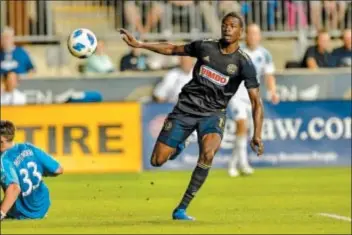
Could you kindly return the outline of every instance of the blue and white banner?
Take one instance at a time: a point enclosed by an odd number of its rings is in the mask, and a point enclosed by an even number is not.
[[[77,79],[73,76],[71,79],[59,77],[53,78],[27,79],[21,80],[21,84],[18,89],[25,94],[29,103],[41,103],[45,104],[56,103],[61,103],[62,98],[73,92],[86,91],[96,91],[103,95],[103,101],[147,101],[151,99],[153,89],[157,83],[161,80],[164,74],[153,74],[145,76],[145,74],[136,72],[128,75],[122,74],[118,75],[114,74],[89,77],[89,79]],[[317,71],[295,70],[295,69],[276,74],[277,90],[281,100],[286,101],[326,100],[347,99],[351,99],[352,93],[350,68],[340,69],[324,69]],[[267,98],[265,94],[267,94],[266,87],[261,86],[263,98]]]
[[[249,156],[251,164],[255,167],[274,167],[287,166],[292,167],[332,165],[351,165],[351,115],[352,109],[350,101],[308,101],[306,102],[283,102],[277,105],[265,103],[265,117],[262,136],[265,147],[265,154],[259,158],[249,149]],[[144,104],[143,109],[143,155],[144,169],[151,169],[150,158],[155,143],[164,121],[168,113],[172,111],[173,105],[169,104]],[[219,152],[217,153],[213,162],[213,167],[218,168],[223,168],[227,167],[228,162],[232,155],[235,137],[235,123],[229,117],[226,122],[226,126],[223,140]],[[189,169],[194,167],[198,158],[198,145],[195,137],[191,136],[191,143],[176,160],[167,162],[161,169]]]

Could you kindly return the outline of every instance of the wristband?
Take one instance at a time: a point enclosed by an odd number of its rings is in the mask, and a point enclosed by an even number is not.
[[[2,220],[6,217],[6,213],[5,213],[2,211],[0,211],[1,215],[1,220]]]

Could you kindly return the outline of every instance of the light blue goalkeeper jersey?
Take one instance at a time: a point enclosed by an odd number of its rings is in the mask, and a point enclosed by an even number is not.
[[[57,171],[60,166],[58,162],[49,155],[43,151],[29,143],[20,143],[4,152],[1,156],[1,185],[4,191],[6,190],[9,185],[14,183],[19,185],[21,189],[21,193],[14,205],[7,214],[10,217],[18,219],[36,219],[43,218],[46,214],[50,206],[50,197],[48,188],[43,181],[43,177],[46,176],[51,175]]]

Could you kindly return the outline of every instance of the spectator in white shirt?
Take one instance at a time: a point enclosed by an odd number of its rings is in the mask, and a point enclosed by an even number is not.
[[[180,58],[180,66],[169,71],[162,80],[154,89],[154,97],[155,101],[160,103],[165,102],[176,103],[178,99],[178,96],[182,89],[185,84],[189,82],[192,78],[192,72],[194,64],[193,59],[190,57],[185,56]]]
[[[9,72],[4,75],[4,77],[1,82],[2,82],[1,93],[1,105],[24,105],[28,102],[27,101],[26,95],[17,89],[18,83],[18,75],[14,72]]]

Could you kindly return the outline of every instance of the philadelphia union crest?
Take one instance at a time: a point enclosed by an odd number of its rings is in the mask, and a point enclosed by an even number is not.
[[[235,74],[237,70],[237,66],[234,64],[229,64],[227,67],[227,71],[229,74],[234,75]]]

